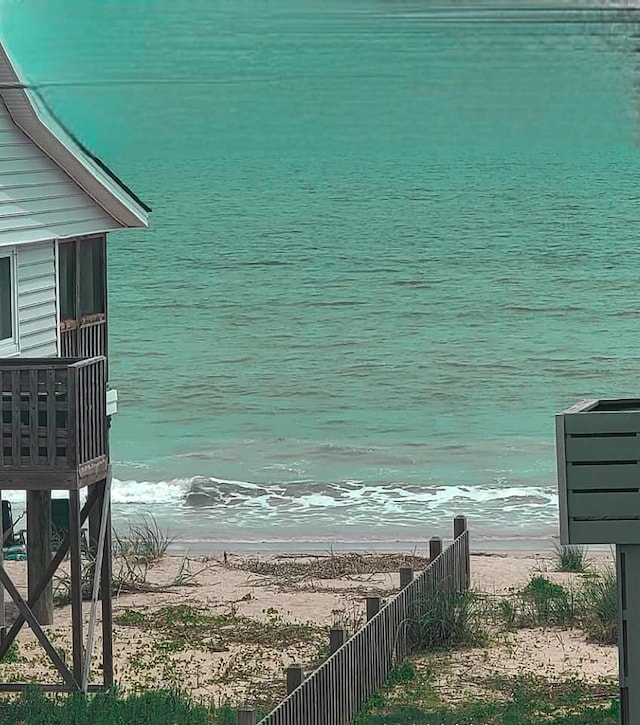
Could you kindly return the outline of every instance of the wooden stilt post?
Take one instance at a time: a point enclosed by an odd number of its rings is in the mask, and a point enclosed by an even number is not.
[[[82,606],[82,576],[80,515],[79,494],[78,490],[71,490],[69,497],[69,525],[70,547],[71,591],[72,625],[73,676],[77,683],[82,683],[83,659],[83,629]]]
[[[101,509],[99,501],[91,510],[89,514],[89,524],[88,528],[89,532],[89,549],[92,557],[96,558],[97,552],[97,546],[99,537],[101,516]],[[102,481],[89,486],[89,490],[95,488],[100,489],[102,485]]]
[[[86,650],[84,654],[83,676],[81,688],[83,692],[87,692],[89,682],[95,630],[97,615],[98,598],[101,580],[101,572],[104,561],[104,550],[106,535],[106,527],[108,520],[108,511],[110,504],[110,480],[100,481],[100,525],[96,553],[96,558],[92,573],[92,593]]]
[[[618,597],[618,635],[621,720],[621,725],[633,725],[640,721],[640,689],[637,684],[640,680],[640,618],[637,614],[640,610],[640,579],[637,574],[640,570],[640,545],[617,545],[616,550],[616,558]]]
[[[111,509],[111,499],[110,496],[106,512],[105,533],[105,541],[102,555],[103,557],[100,582],[100,593],[102,608],[102,636],[103,658],[103,680],[105,687],[111,687],[114,681],[113,664],[113,631],[112,608],[112,532]],[[110,490],[112,473],[109,466],[108,481],[104,485],[103,491]]]
[[[6,635],[6,626],[5,603],[5,592],[4,588],[0,583],[0,643],[3,641]],[[3,551],[5,542],[4,537],[4,531],[2,525],[0,525],[0,530],[2,533],[0,537],[2,544],[0,547],[0,567],[4,568],[4,562]],[[1,518],[2,502],[2,493],[0,490],[0,516]]]
[[[48,568],[52,557],[51,546],[51,490],[30,490],[26,492],[27,512],[27,544],[28,590],[29,596]],[[49,625],[53,623],[53,583],[49,581],[42,594],[31,609],[40,625]]]

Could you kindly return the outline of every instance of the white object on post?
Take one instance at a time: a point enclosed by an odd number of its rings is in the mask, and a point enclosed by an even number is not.
[[[108,388],[106,394],[106,412],[107,416],[112,416],[118,412],[118,394],[116,389],[112,389]]]

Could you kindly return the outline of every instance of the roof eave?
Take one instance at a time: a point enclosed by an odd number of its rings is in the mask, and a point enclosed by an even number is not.
[[[147,227],[149,223],[148,213],[150,209],[101,162],[79,143],[54,117],[38,96],[26,88],[6,50],[0,42],[0,94],[14,122],[48,156],[122,227],[131,228]]]

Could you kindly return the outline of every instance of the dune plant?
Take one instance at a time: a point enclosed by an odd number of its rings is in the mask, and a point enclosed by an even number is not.
[[[590,640],[605,644],[616,644],[618,633],[617,579],[615,570],[610,566],[602,573],[585,580],[580,590],[581,606],[581,624]]]
[[[556,545],[554,552],[555,561],[557,570],[561,572],[583,573],[589,570],[590,564],[585,547],[574,545]]]
[[[435,591],[424,597],[418,604],[419,613],[412,621],[409,628],[409,638],[414,650],[424,651],[461,645],[473,646],[482,644],[486,641],[487,635],[481,623],[481,614],[479,610],[477,597],[472,592],[457,592]]]
[[[115,691],[106,692],[87,697],[79,694],[51,696],[45,694],[35,686],[15,699],[0,702],[0,722],[9,725],[42,725],[47,722],[53,725],[120,725],[124,723],[139,725],[235,725],[236,719],[235,710],[228,706],[213,707],[196,702],[185,693],[160,690],[125,696]]]

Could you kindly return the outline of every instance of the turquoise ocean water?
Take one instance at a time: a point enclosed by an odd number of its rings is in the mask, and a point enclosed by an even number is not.
[[[567,12],[577,4],[532,5],[518,17],[503,6],[378,0],[58,0],[4,0],[3,34],[30,80],[43,83],[43,95],[65,122],[154,208],[151,231],[112,234],[109,254],[112,374],[122,405],[113,429],[116,524],[150,512],[188,544],[241,542],[275,546],[295,542],[408,542],[449,530],[449,516],[468,514],[479,537],[547,537],[557,529],[553,415],[582,397],[638,395],[640,363],[640,164],[640,14]]]

